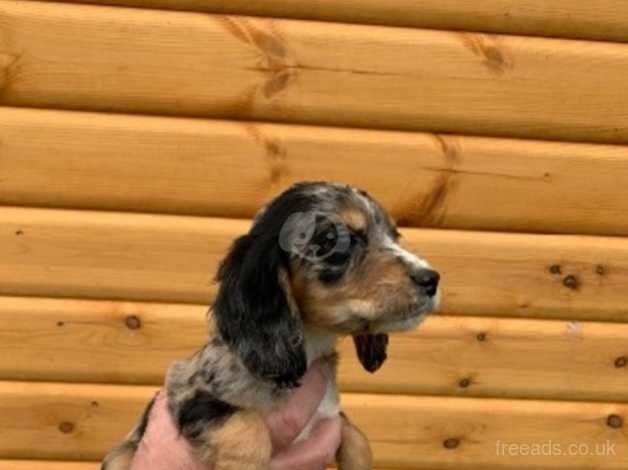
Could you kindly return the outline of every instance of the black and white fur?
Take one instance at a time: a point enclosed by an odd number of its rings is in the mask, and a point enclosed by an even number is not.
[[[216,470],[267,469],[271,451],[260,417],[280,405],[289,396],[313,361],[324,358],[335,372],[337,338],[344,335],[354,335],[359,356],[367,371],[375,371],[386,358],[387,332],[412,329],[439,304],[438,276],[426,262],[398,245],[399,234],[385,210],[365,192],[343,185],[319,182],[296,184],[277,198],[258,214],[249,233],[236,239],[218,271],[219,291],[211,309],[210,323],[216,324],[213,338],[193,356],[174,364],[168,374],[166,385],[169,409],[179,430],[198,451],[199,458],[214,464]],[[286,249],[284,236],[295,245],[298,229],[286,232],[286,224],[294,214],[331,214],[343,223],[350,240],[344,252],[328,256],[303,256],[303,251]],[[337,457],[341,470],[370,470],[372,465],[369,446],[362,434],[343,415],[343,442]],[[104,459],[102,470],[128,470],[146,427],[151,404],[135,430]],[[338,391],[333,377],[318,412],[298,439],[304,439],[319,419],[338,415],[341,411]],[[338,242],[339,234],[329,236],[330,221],[316,215],[306,241],[320,249],[329,239]],[[388,268],[387,284],[375,277],[372,283],[363,280],[369,276],[368,265]],[[260,448],[245,450],[240,439],[253,439]],[[390,292],[391,299],[381,299],[386,292]]]

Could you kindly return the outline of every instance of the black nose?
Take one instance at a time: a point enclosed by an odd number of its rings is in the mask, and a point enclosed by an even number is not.
[[[413,272],[410,277],[416,285],[424,289],[426,295],[432,297],[436,294],[440,278],[439,273],[433,270],[427,269],[420,269]]]

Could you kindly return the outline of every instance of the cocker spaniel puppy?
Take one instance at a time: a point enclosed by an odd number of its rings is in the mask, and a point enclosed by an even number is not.
[[[309,364],[322,357],[336,371],[336,338],[352,334],[360,361],[366,370],[374,373],[385,360],[389,332],[414,329],[437,306],[439,297],[439,276],[428,263],[400,246],[398,231],[386,211],[365,192],[345,185],[316,182],[297,184],[280,195],[257,215],[249,232],[236,239],[218,271],[219,291],[210,312],[216,327],[215,336],[199,351],[188,359],[177,362],[169,371],[166,386],[170,412],[180,431],[196,449],[200,458],[221,470],[256,470],[268,468],[272,448],[262,415],[280,404],[299,383]],[[342,444],[336,456],[341,470],[368,470],[372,468],[370,447],[363,435],[343,414]],[[103,470],[128,470],[146,426],[150,405],[138,426],[122,444],[109,453],[102,466]],[[339,415],[340,411],[338,390],[332,379],[316,416],[297,440],[306,438],[318,419]]]

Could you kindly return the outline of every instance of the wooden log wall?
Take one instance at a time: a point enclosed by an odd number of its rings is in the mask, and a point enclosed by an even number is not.
[[[363,187],[384,203],[402,227],[406,245],[431,260],[443,275],[444,309],[418,330],[392,339],[389,363],[374,377],[362,371],[347,342],[342,342],[340,379],[346,411],[370,435],[378,470],[445,469],[627,469],[628,459],[628,43],[628,4],[622,0],[476,0],[68,0],[64,2],[0,0],[0,470],[96,470],[104,452],[127,432],[148,397],[160,386],[168,363],[196,349],[206,339],[205,312],[214,294],[213,274],[231,239],[246,230],[257,208],[296,181],[308,179],[342,181]],[[559,446],[561,453],[500,453],[500,444]]]

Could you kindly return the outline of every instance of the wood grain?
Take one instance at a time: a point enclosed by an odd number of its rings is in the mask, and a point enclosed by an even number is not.
[[[402,225],[463,229],[621,235],[628,235],[628,199],[616,188],[628,186],[628,147],[480,138],[459,136],[245,123],[5,108],[0,111],[1,162],[0,203],[7,205],[62,207],[251,218],[264,203],[298,180],[340,180],[366,189],[385,205]],[[436,205],[430,204],[431,196],[446,184],[446,191]]]
[[[65,461],[27,460],[0,460],[0,470],[100,470],[100,463],[96,462],[69,462]]]
[[[626,361],[628,354],[628,325],[587,322],[515,320],[490,318],[433,316],[415,332],[391,337],[388,362],[375,376],[366,373],[355,358],[352,341],[340,341],[340,383],[343,390],[354,392],[609,401],[628,401],[628,381]],[[138,384],[162,384],[164,373],[172,361],[187,356],[204,344],[207,330],[205,306],[4,297],[0,299],[0,379]]]
[[[42,460],[38,461],[32,460],[0,460],[0,470],[100,470],[100,462],[70,462],[64,461]],[[394,470],[392,469],[380,469],[378,470]],[[333,470],[333,468],[328,469]]]
[[[206,318],[207,306],[190,305],[60,299],[1,297],[0,305],[0,379],[22,380],[146,384],[161,384],[166,370],[173,360],[186,357],[206,343],[208,328]]]
[[[234,238],[248,230],[249,221],[227,219],[80,211],[30,209],[5,207],[0,209],[0,294],[37,296],[102,298],[208,304],[216,287],[213,280],[216,268]],[[404,242],[408,248],[431,261],[443,276],[444,312],[458,314],[512,316],[623,321],[628,318],[628,311],[623,288],[628,282],[628,240],[619,238],[554,235],[532,235],[419,229],[403,229]]]
[[[199,11],[205,12],[308,19],[427,28],[475,31],[529,35],[621,41],[628,41],[628,33],[625,26],[628,21],[628,7],[623,0],[599,0],[592,2],[581,0],[519,0],[515,2],[500,0],[480,0],[472,2],[465,0],[380,0],[293,0],[289,2],[282,0],[251,1],[247,0],[64,0],[69,2]]]
[[[197,13],[1,0],[0,9],[4,76],[0,104],[281,121],[349,126],[620,143],[628,143],[628,94],[624,78],[628,72],[628,45],[620,44],[327,23],[230,17]]]
[[[131,429],[148,401],[156,391],[156,387],[120,387],[104,385],[91,385],[15,382],[1,382],[0,387],[0,426],[3,430],[3,437],[0,441],[0,457],[12,459],[73,460],[96,461],[102,459],[106,451],[123,438]]]
[[[0,460],[0,470],[100,470],[100,462],[73,462],[46,460]],[[385,469],[389,470],[393,469]]]
[[[402,469],[419,468],[459,469],[540,468],[625,468],[627,447],[623,429],[608,426],[607,421],[616,422],[626,416],[628,409],[626,405],[606,403],[549,402],[347,394],[343,396],[344,407],[348,414],[368,435],[373,446],[377,465]],[[131,427],[140,411],[154,392],[154,388],[144,387],[42,383],[1,382],[0,387],[0,424],[3,430],[3,438],[0,442],[0,455],[6,458],[96,460]],[[549,441],[562,446],[566,456],[518,456],[498,455],[498,442],[517,444],[544,444]],[[616,456],[567,456],[569,446],[573,443],[588,445],[594,454],[596,443],[600,448],[608,441],[615,446]]]

